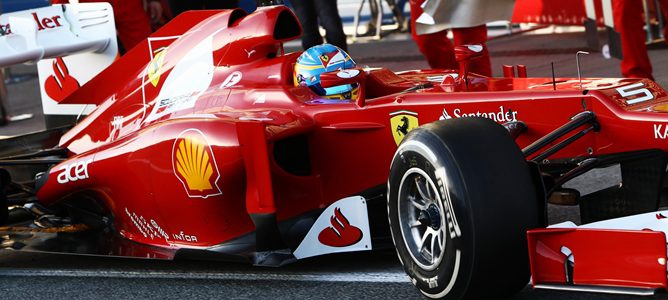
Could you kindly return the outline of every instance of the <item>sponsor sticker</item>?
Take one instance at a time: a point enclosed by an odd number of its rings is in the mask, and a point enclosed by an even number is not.
[[[246,53],[248,58],[250,59],[251,57],[256,51],[255,49],[251,49],[250,51],[246,49],[244,49],[245,53]]]
[[[646,88],[643,82],[639,82],[637,83],[620,87],[615,90],[620,94],[621,97],[625,98],[626,104],[631,105],[636,104],[652,100],[655,98],[651,91]]]
[[[0,24],[0,36],[3,36],[12,34],[11,28],[10,24]]]
[[[442,120],[455,118],[470,117],[481,117],[491,119],[499,123],[502,123],[512,121],[517,121],[517,116],[518,112],[513,110],[509,108],[507,109],[503,106],[499,106],[499,109],[494,111],[482,111],[478,110],[474,112],[472,111],[466,111],[459,108],[451,109],[452,115],[449,113],[447,108],[444,108],[441,117],[438,119]]]
[[[52,29],[69,27],[69,25],[61,11],[54,7],[43,8],[36,12],[32,12],[29,16],[35,21],[37,32]],[[12,28],[8,18],[11,16],[16,16],[27,17],[27,14],[24,10],[23,12],[4,14],[6,15],[0,15],[0,36],[3,36],[12,34]]]
[[[124,117],[122,116],[114,116],[112,121],[111,122],[112,129],[115,131],[120,131],[123,127],[123,121]]]
[[[88,179],[89,178],[88,165],[93,162],[92,158],[87,160],[81,160],[65,165],[61,169],[61,173],[58,174],[57,179],[58,184],[65,184],[71,182]]]
[[[148,78],[151,83],[156,88],[160,80],[161,75],[165,57],[167,49],[166,47],[156,50],[155,54],[148,67]]]
[[[145,104],[149,111],[144,120],[145,123],[154,121],[178,111],[194,108],[198,99],[210,86],[213,79],[214,67],[212,51],[213,41],[213,34],[192,47],[182,56],[172,55],[170,49],[170,43],[179,38],[179,36],[155,38],[148,39],[151,62],[144,71],[143,98]]]
[[[172,153],[173,171],[175,175],[182,184],[189,197],[193,198],[197,197],[204,198],[223,194],[218,185],[220,177],[214,154],[211,147],[203,133],[196,129],[189,129],[182,132],[174,142]]]
[[[79,81],[71,75],[67,65],[62,57],[58,57],[52,62],[53,75],[51,75],[44,81],[44,90],[49,97],[58,102],[63,100],[80,87]]]
[[[160,239],[164,238],[165,242],[169,242],[169,236],[166,231],[161,228],[155,220],[151,219],[148,221],[142,216],[128,210],[128,208],[125,208],[126,215],[128,216],[137,229],[145,238],[149,238],[152,240],[156,238]]]
[[[332,247],[346,247],[355,244],[361,240],[363,235],[361,230],[350,223],[343,213],[342,213],[340,208],[336,207],[330,219],[331,226],[322,230],[318,236],[318,240],[323,244]]]
[[[242,72],[236,71],[227,76],[226,78],[221,85],[220,88],[227,88],[232,87],[240,82],[243,76]]]
[[[198,94],[188,94],[184,95],[176,96],[174,97],[161,99],[157,101],[148,117],[147,116],[147,121],[152,121],[160,118],[166,115],[179,111],[187,109],[194,107],[197,100]]]
[[[192,235],[184,234],[183,230],[182,232],[181,230],[179,234],[173,234],[174,239],[178,241],[193,242],[198,242],[197,237],[194,235]]]
[[[315,222],[294,253],[295,257],[299,259],[325,254],[368,250],[372,250],[369,222],[367,211],[366,201],[363,197],[357,196],[353,196],[336,201],[324,210]]]
[[[390,122],[393,136],[396,144],[399,145],[405,136],[412,130],[419,127],[418,113],[405,110],[390,113]]]
[[[654,138],[663,140],[668,139],[668,125],[664,124],[653,124],[654,131]]]
[[[38,31],[40,31],[48,29],[52,29],[58,27],[62,27],[61,20],[64,18],[60,15],[57,15],[49,17],[41,17],[35,12],[32,13],[33,18],[36,22]]]

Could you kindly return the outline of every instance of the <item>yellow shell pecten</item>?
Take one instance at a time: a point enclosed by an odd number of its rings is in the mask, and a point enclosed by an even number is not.
[[[210,161],[209,153],[206,150],[206,146],[195,138],[187,137],[180,141],[176,155],[176,166],[179,173],[185,180],[187,185],[190,190],[197,190],[201,191],[210,190],[213,188],[210,182],[213,171]]]

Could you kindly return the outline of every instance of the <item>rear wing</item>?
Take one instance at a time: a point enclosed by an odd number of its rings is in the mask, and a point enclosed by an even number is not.
[[[95,107],[83,105],[57,104],[111,64],[119,54],[112,6],[107,3],[87,3],[58,5],[4,14],[0,15],[0,68],[16,64],[37,62],[43,109],[45,116],[54,115],[76,115],[89,112]]]

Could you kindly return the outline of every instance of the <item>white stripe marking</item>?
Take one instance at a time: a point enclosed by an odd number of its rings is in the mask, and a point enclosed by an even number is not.
[[[243,272],[191,272],[153,271],[124,271],[102,270],[56,270],[34,269],[0,269],[0,277],[8,276],[19,277],[71,277],[94,278],[129,278],[152,279],[198,279],[231,280],[257,281],[264,280],[276,281],[315,282],[355,282],[378,283],[409,283],[409,277],[402,272],[362,272],[309,274],[301,273],[265,273]]]
[[[29,119],[33,117],[33,114],[22,114],[18,115],[12,116],[8,119],[11,121],[19,121]]]

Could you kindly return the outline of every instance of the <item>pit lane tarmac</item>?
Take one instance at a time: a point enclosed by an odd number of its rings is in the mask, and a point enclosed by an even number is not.
[[[393,250],[343,254],[313,258],[280,268],[261,268],[243,264],[203,261],[164,261],[103,257],[80,256],[6,251],[0,251],[0,291],[2,299],[37,299],[41,298],[80,299],[181,299],[185,298],[198,299],[423,299],[405,275]],[[647,298],[597,294],[583,294],[533,290],[529,286],[512,299],[668,299],[668,295],[664,294]]]

